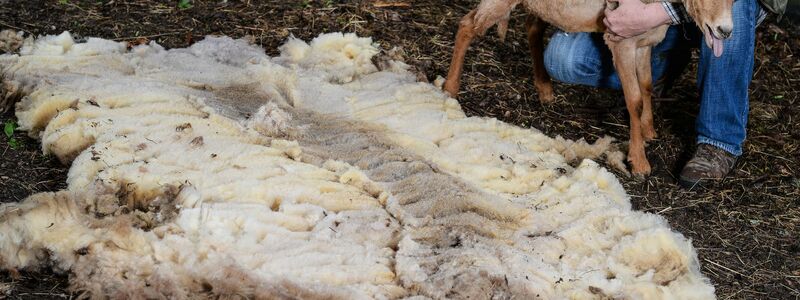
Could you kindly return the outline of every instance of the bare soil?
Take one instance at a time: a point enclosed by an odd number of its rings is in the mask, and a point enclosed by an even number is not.
[[[697,91],[694,84],[695,66],[690,66],[667,99],[660,99],[655,110],[658,139],[648,146],[648,154],[655,171],[646,181],[636,181],[621,175],[636,209],[664,215],[676,229],[692,239],[699,252],[703,272],[711,278],[721,299],[800,299],[800,98],[800,25],[788,19],[778,22],[773,17],[759,28],[754,79],[751,88],[749,136],[737,170],[728,179],[703,189],[688,190],[677,187],[676,176],[694,149],[694,120],[698,110]],[[189,7],[179,7],[179,1],[154,1],[0,0],[0,29],[12,28],[36,35],[55,34],[68,30],[77,35],[136,42],[154,40],[167,47],[185,47],[209,34],[237,37],[251,36],[271,54],[291,35],[307,40],[325,32],[344,31],[372,37],[384,47],[402,46],[408,55],[408,62],[414,65],[429,79],[446,74],[458,20],[479,1],[451,0],[415,1],[411,0],[361,1],[318,0],[296,1],[191,1]],[[493,33],[477,41],[468,53],[460,101],[469,115],[493,117],[518,125],[536,127],[549,134],[591,140],[608,134],[624,142],[627,138],[627,115],[619,92],[561,84],[556,85],[557,103],[544,106],[539,103],[530,79],[531,70],[521,11],[513,18],[507,41],[502,44]],[[15,134],[21,145],[15,150],[4,136],[0,136],[0,201],[18,201],[33,193],[63,189],[67,169],[52,158],[43,156],[36,141],[19,132]],[[23,270],[18,274],[0,273],[0,299],[5,294],[14,299],[70,298],[77,296],[66,290],[68,274],[55,274],[45,266],[42,271]],[[13,113],[0,115],[0,124],[14,120]]]

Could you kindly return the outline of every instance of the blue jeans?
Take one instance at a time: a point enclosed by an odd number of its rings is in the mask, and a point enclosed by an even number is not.
[[[675,67],[676,61],[689,58],[691,48],[700,48],[700,60],[698,66],[697,84],[700,92],[701,102],[700,111],[696,121],[697,142],[714,145],[736,156],[742,155],[742,145],[745,140],[749,106],[748,91],[753,72],[755,44],[755,30],[759,13],[763,10],[757,0],[736,0],[733,6],[734,31],[730,39],[724,41],[724,51],[721,57],[714,57],[713,52],[705,43],[702,32],[693,23],[671,26],[662,42],[654,47],[652,53],[652,70],[654,80],[661,79],[668,68]],[[611,53],[603,42],[602,34],[594,33],[565,33],[559,31],[553,35],[545,51],[545,68],[554,80],[569,83],[616,89],[621,89],[620,81],[614,69]]]

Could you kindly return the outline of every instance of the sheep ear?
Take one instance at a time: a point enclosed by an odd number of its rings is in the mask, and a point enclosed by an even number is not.
[[[498,35],[501,42],[505,42],[506,35],[508,30],[508,26],[509,18],[505,17],[498,22],[497,27]]]

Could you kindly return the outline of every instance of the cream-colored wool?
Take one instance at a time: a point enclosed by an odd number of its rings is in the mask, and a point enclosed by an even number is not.
[[[0,67],[6,98],[24,96],[16,107],[21,128],[42,141],[43,150],[70,165],[67,191],[33,195],[21,203],[0,206],[0,264],[7,268],[37,267],[51,260],[57,268],[71,271],[71,287],[95,297],[189,298],[239,295],[256,298],[392,299],[419,296],[427,298],[624,299],[714,299],[714,289],[700,272],[691,242],[672,230],[661,216],[632,211],[629,199],[617,178],[590,159],[603,157],[617,165],[619,156],[609,138],[590,143],[548,137],[537,130],[516,127],[493,119],[466,117],[457,102],[432,85],[418,82],[405,64],[388,58],[379,59],[382,71],[372,61],[379,52],[370,39],[348,34],[325,34],[308,43],[291,38],[274,59],[246,41],[212,36],[186,49],[166,50],[154,43],[125,50],[125,45],[95,38],[79,44],[67,33],[26,43],[19,55],[0,56]]]
[[[16,31],[8,29],[0,31],[0,53],[14,53],[24,44],[24,33],[21,31]],[[7,111],[13,103],[18,97],[17,91],[18,87],[7,83],[5,86],[0,85],[0,113]],[[4,84],[1,81],[0,84]]]

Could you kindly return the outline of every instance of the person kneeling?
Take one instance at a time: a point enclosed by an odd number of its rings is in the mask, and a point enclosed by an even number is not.
[[[782,14],[785,10],[787,0],[736,0],[733,4],[734,29],[731,38],[722,42],[725,50],[718,58],[711,47],[702,45],[704,40],[701,32],[689,18],[683,6],[666,2],[645,4],[638,0],[620,0],[618,8],[607,13],[604,21],[610,32],[620,39],[637,35],[664,24],[671,24],[664,40],[652,49],[652,74],[657,79],[654,95],[659,96],[659,89],[670,85],[687,65],[693,48],[700,48],[697,79],[700,97],[700,111],[696,121],[697,149],[680,174],[679,183],[688,188],[695,186],[706,180],[722,179],[733,170],[742,151],[742,146],[745,139],[749,105],[748,90],[753,74],[756,28],[769,13]],[[615,72],[611,54],[603,42],[603,33],[568,33],[557,31],[551,38],[545,52],[545,68],[552,78],[561,82],[606,88],[621,89],[621,84]]]

